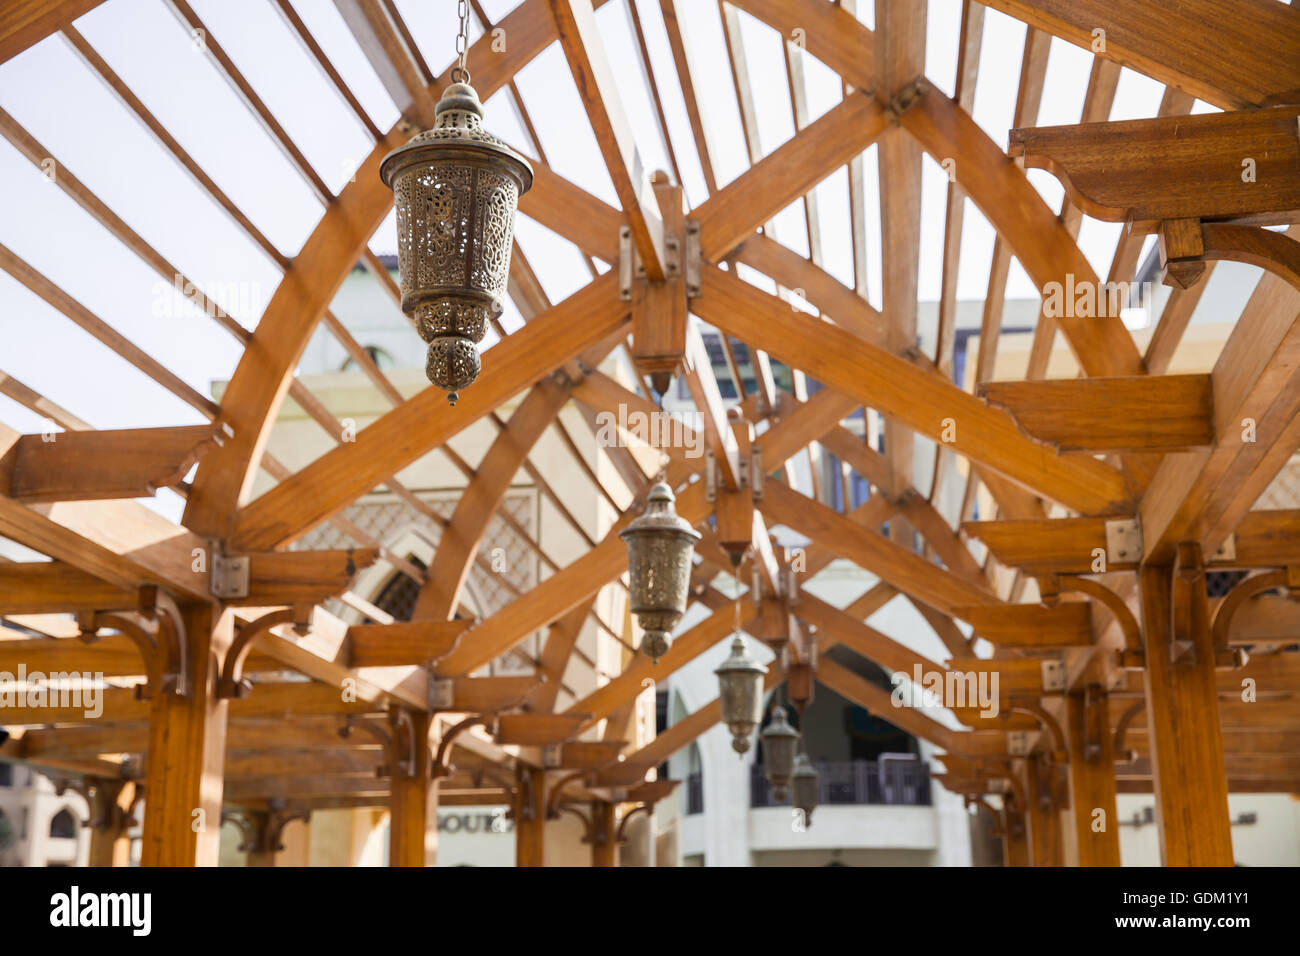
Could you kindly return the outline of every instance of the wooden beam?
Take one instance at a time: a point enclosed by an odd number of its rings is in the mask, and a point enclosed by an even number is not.
[[[99,6],[104,0],[15,0],[0,9],[0,63],[3,63],[56,32],[62,27]]]
[[[636,251],[648,279],[661,282],[667,275],[663,219],[637,149],[631,123],[622,106],[615,80],[595,18],[591,0],[547,0],[560,42],[615,189],[630,227]]]
[[[1119,378],[1083,378],[1026,382],[990,382],[981,384],[976,392],[994,407],[1006,410],[1026,434],[1053,447],[1058,453],[1159,452],[1187,451],[1215,443],[1211,378],[1206,374]]]
[[[863,91],[850,94],[841,103],[739,176],[725,189],[712,196],[694,210],[693,218],[700,222],[702,251],[705,259],[716,262],[742,242],[750,238],[756,228],[809,190],[836,169],[867,148],[887,126],[884,111],[876,101]]]
[[[1130,496],[1120,471],[1094,459],[1062,460],[1023,435],[1007,415],[989,409],[983,402],[905,361],[828,324],[794,313],[780,300],[719,269],[704,270],[701,297],[694,300],[693,311],[725,332],[766,350],[832,388],[899,419],[937,441],[952,438],[950,446],[1032,490],[1039,491],[1087,513],[1113,513],[1123,509]]]
[[[1072,202],[1093,218],[1128,223],[1133,234],[1153,233],[1162,221],[1196,219],[1254,223],[1261,225],[1294,222],[1300,215],[1300,188],[1295,171],[1300,162],[1299,108],[1294,106],[1221,113],[1011,130],[1010,154],[1023,157],[1028,168],[1046,169],[1060,180]]]
[[[774,481],[766,483],[762,510],[774,524],[783,524],[821,543],[901,590],[948,614],[960,607],[998,605],[997,599],[986,591],[957,576],[945,571],[922,557],[853,522],[826,506],[806,498]]]
[[[348,666],[355,668],[370,667],[429,665],[449,653],[457,644],[462,634],[472,622],[465,620],[429,621],[399,622],[390,624],[354,625],[347,629]]]
[[[1018,604],[954,608],[954,615],[970,623],[980,637],[999,647],[1008,647],[1042,649],[1091,646],[1093,642],[1091,603],[1087,601],[1064,601],[1053,607],[1045,607],[1039,604]]]
[[[201,457],[225,438],[220,424],[178,427],[93,431],[76,431],[24,436],[0,459],[0,475],[8,478],[8,495],[18,501],[44,502],[152,497],[160,488],[178,484]]]
[[[495,346],[486,371],[452,408],[438,389],[427,388],[357,433],[355,441],[340,444],[242,509],[235,520],[232,547],[249,550],[285,546],[372,488],[375,483],[421,457],[546,375],[568,358],[614,335],[627,323],[627,314],[617,295],[617,276],[611,273],[594,281]]]
[[[555,381],[544,380],[532,388],[492,444],[459,498],[450,520],[439,542],[425,585],[421,588],[412,616],[416,620],[450,619],[455,615],[465,585],[489,523],[501,505],[519,469],[544,431],[553,423],[569,397],[569,390]]]
[[[963,532],[984,542],[1002,563],[1033,575],[1096,573],[1097,551],[1107,552],[1106,518],[1056,518],[1049,519],[964,522]],[[1248,512],[1233,532],[1235,557],[1215,553],[1207,563],[1212,567],[1259,568],[1284,567],[1300,559],[1300,509]],[[1135,554],[1129,560],[1107,561],[1105,571],[1132,570],[1138,565]]]
[[[59,613],[105,610],[135,610],[140,599],[137,591],[118,587],[61,561],[44,562],[14,562],[0,563],[0,615]]]
[[[987,0],[985,5],[1227,110],[1269,105],[1271,101],[1291,102],[1300,86],[1300,62],[1294,54],[1300,46],[1300,13],[1274,0],[1147,0],[1118,3],[1108,0]]]

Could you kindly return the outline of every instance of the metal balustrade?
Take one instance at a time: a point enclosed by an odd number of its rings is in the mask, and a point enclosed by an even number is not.
[[[928,763],[919,760],[888,759],[881,761],[813,761],[819,775],[819,805],[888,805],[925,806],[931,803],[931,781]],[[755,765],[751,770],[751,808],[789,805],[789,797],[779,801],[774,798],[761,766]]]

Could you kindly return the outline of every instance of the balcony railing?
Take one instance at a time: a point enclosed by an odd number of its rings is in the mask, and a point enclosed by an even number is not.
[[[917,760],[858,761],[814,763],[819,775],[818,805],[862,805],[867,804],[917,806],[931,805],[929,768],[927,763]],[[755,765],[751,771],[751,808],[789,805],[791,799],[775,800],[761,766]]]

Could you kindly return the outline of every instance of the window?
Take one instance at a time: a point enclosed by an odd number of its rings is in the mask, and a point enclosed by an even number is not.
[[[5,762],[0,762],[0,787],[12,787],[14,784],[14,774],[13,765]]]
[[[69,809],[65,807],[52,818],[49,829],[49,836],[53,838],[76,838],[76,821]]]

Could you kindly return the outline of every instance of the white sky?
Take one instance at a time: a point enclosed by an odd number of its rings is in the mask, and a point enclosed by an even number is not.
[[[251,330],[279,280],[280,268],[237,228],[60,36],[52,37],[0,67],[0,105],[138,233]],[[157,0],[111,0],[76,22],[77,28],[191,155],[286,256],[296,253],[322,214],[322,206],[179,21]],[[0,241],[203,394],[232,374],[242,351],[233,336],[173,294],[155,272],[119,243],[10,145],[0,139]],[[101,429],[194,423],[202,416],[0,271],[0,368]],[[364,129],[312,61],[268,0],[191,0],[194,8],[332,191],[341,189],[371,145]],[[637,3],[689,202],[697,206],[706,193],[657,0],[611,0],[596,14],[646,168],[669,168],[625,4]],[[615,195],[561,51],[555,43],[518,73],[518,87],[554,170],[613,204]],[[693,58],[720,185],[746,170],[748,161],[716,3],[678,0],[679,15]],[[1004,148],[1016,97],[1025,25],[988,10],[973,118]],[[740,17],[759,118],[760,149],[768,154],[795,134],[779,35],[743,12]],[[398,113],[329,0],[294,0],[295,7],[379,128],[388,129]],[[521,216],[518,239],[553,301],[588,282],[588,272],[574,245]],[[1054,39],[1039,123],[1077,123],[1091,63],[1090,53]],[[818,187],[825,269],[852,285],[847,174],[840,169]],[[943,169],[926,157],[919,287],[922,301],[939,297],[946,180]],[[430,66],[441,71],[452,58],[456,0],[398,0],[398,5]],[[947,93],[953,91],[961,0],[929,0],[928,78]],[[984,298],[994,230],[968,201],[959,278],[960,299]],[[1125,69],[1111,118],[1153,117],[1163,86]],[[870,299],[880,305],[880,244],[874,147],[866,152]],[[822,64],[805,57],[808,98],[813,119],[840,102],[840,79]],[[1095,269],[1105,275],[1120,227],[1085,219],[1079,243]],[[487,102],[487,126],[528,154],[533,153],[504,91]],[[800,201],[776,218],[777,238],[804,255],[808,252]],[[42,430],[40,418],[0,395],[0,420],[27,433]],[[1061,187],[1050,175],[1031,170],[1030,179],[1052,208],[1059,207]],[[1038,294],[1018,265],[1012,265],[1008,298]],[[370,243],[377,253],[395,250],[392,216]],[[511,0],[484,0],[489,17],[497,21],[517,4]],[[422,362],[423,347],[412,333],[410,363]],[[861,18],[870,26],[872,3],[860,0]]]

